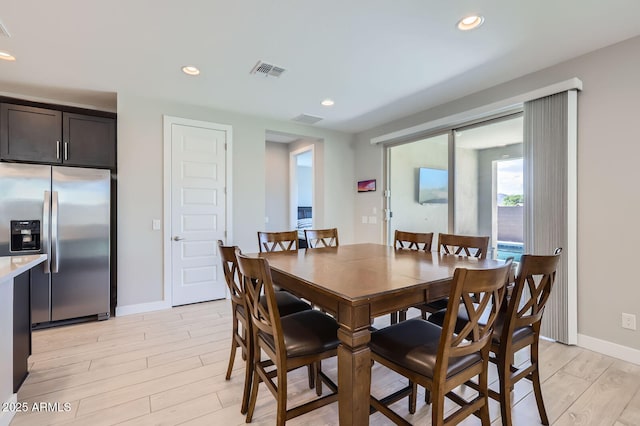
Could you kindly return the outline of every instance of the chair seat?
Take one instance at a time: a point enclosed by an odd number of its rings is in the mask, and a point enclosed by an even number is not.
[[[290,293],[285,291],[275,291],[275,297],[280,315],[282,317],[295,313],[312,309],[310,304],[304,301]],[[266,306],[266,298],[264,295],[260,297],[260,303],[264,306]]]
[[[287,357],[296,357],[314,354],[336,349],[339,343],[337,336],[338,324],[333,318],[319,311],[313,310],[308,310],[296,313],[281,318],[281,322],[285,345],[287,353]],[[274,350],[276,350],[272,336],[260,333],[266,343]]]
[[[448,304],[448,298],[444,298],[446,299],[442,299],[420,305],[414,306],[417,308],[422,310],[426,310],[428,312],[433,312],[438,311],[444,309],[446,309]]]
[[[392,325],[372,333],[370,347],[372,351],[396,364],[430,378],[433,378],[442,328],[425,320],[416,318]],[[447,371],[447,378],[481,361],[481,356],[477,353],[465,356],[450,358]]]
[[[502,333],[504,321],[504,315],[501,311],[497,317],[492,336],[492,344],[499,344]],[[514,343],[529,336],[533,335],[533,330],[529,325],[524,327],[521,327],[514,330],[513,339]],[[456,324],[456,331],[460,330],[468,320],[468,316],[465,307],[460,305],[458,312],[458,316]],[[440,326],[442,326],[446,312],[446,309],[434,313],[429,317],[428,321]],[[485,325],[489,313],[485,312],[478,322],[481,325]]]

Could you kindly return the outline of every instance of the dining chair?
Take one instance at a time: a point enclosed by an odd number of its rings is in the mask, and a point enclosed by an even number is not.
[[[444,234],[440,233],[438,239],[438,251],[443,254],[448,254],[460,256],[474,257],[480,259],[485,259],[487,255],[489,244],[489,236],[474,236],[451,234]],[[428,314],[447,308],[447,298],[413,306],[415,308],[420,310],[423,319],[427,319]]]
[[[225,379],[230,380],[238,346],[242,351],[242,356],[245,361],[245,378],[241,410],[243,414],[247,412],[249,397],[252,371],[251,344],[251,326],[243,288],[240,280],[236,252],[240,249],[236,246],[225,246],[222,240],[218,240],[218,246],[222,262],[223,271],[230,296],[232,308],[232,334],[231,351]],[[310,305],[291,294],[286,292],[276,292],[276,303],[281,316],[285,316],[293,313],[311,309]],[[315,377],[314,368],[309,366],[309,388],[315,387]],[[266,298],[261,295],[261,303],[266,304]]]
[[[296,230],[291,231],[273,232],[258,232],[259,252],[288,251],[297,251],[299,247],[298,234]]]
[[[539,333],[545,306],[553,287],[562,249],[556,248],[553,255],[522,255],[514,286],[509,297],[499,315],[490,347],[491,354],[490,361],[497,365],[500,384],[498,392],[489,390],[489,396],[500,402],[503,426],[512,425],[511,406],[511,393],[515,383],[524,378],[532,382],[535,397],[541,422],[545,425],[549,423],[542,395],[539,374]],[[529,362],[524,365],[515,366],[513,361],[515,353],[529,346]],[[430,322],[441,324],[447,314],[440,310],[429,317]],[[461,323],[465,321],[466,313],[459,310],[457,320]]]
[[[395,230],[394,235],[394,248],[399,249],[431,251],[433,237],[433,233],[419,233]],[[397,312],[391,313],[390,320],[391,324],[406,320],[407,309],[404,309]]]
[[[395,230],[394,237],[394,247],[398,249],[405,249],[416,250],[431,251],[433,233],[419,233]]]
[[[248,405],[250,387],[250,383],[252,370],[250,366],[251,359],[250,354],[250,324],[247,315],[247,311],[244,293],[240,285],[236,258],[235,254],[236,246],[225,246],[221,240],[218,240],[218,246],[222,262],[222,266],[231,301],[232,311],[232,335],[231,352],[225,379],[230,380],[238,346],[242,349],[242,356],[245,361],[245,377],[243,395],[241,406],[241,413],[246,413]]]
[[[371,396],[371,408],[379,411],[397,424],[408,425],[407,421],[390,409],[388,405],[409,396],[409,412],[413,414],[416,407],[417,385],[424,385],[432,403],[432,425],[446,425],[457,424],[470,415],[475,414],[481,418],[483,425],[488,426],[490,422],[488,404],[488,366],[491,337],[500,306],[504,297],[506,277],[511,267],[511,261],[502,266],[490,269],[473,269],[459,268],[455,270],[448,301],[448,307],[443,326],[438,326],[421,318],[415,318],[392,325],[371,333],[370,347],[373,360],[408,378],[408,386],[381,399]],[[453,390],[457,387],[478,376],[478,394],[467,400]],[[455,329],[459,308],[468,313],[467,319],[459,333]],[[457,410],[445,418],[445,397],[460,406]],[[479,324],[480,315],[488,311],[484,325]]]
[[[245,292],[245,297],[252,323],[253,361],[253,373],[251,393],[246,422],[251,422],[256,404],[259,385],[262,381],[277,399],[277,425],[284,425],[286,421],[315,409],[337,401],[338,396],[336,384],[322,372],[321,361],[336,355],[339,342],[337,336],[338,324],[333,318],[316,310],[308,310],[282,317],[278,311],[270,268],[267,260],[263,258],[251,258],[236,252],[240,274]],[[316,392],[318,398],[292,408],[287,409],[287,371],[311,364],[316,365]],[[324,382],[332,392],[322,397],[322,386]],[[260,303],[262,293],[266,298],[266,304]],[[268,359],[262,360],[262,354],[266,354]],[[277,386],[272,379],[277,379]]]
[[[310,229],[305,229],[304,232],[306,242],[308,248],[317,248],[324,247],[339,246],[338,232],[337,228],[332,228],[330,229],[320,229],[316,230]]]

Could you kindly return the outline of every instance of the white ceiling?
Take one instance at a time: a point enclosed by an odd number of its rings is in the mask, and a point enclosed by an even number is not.
[[[128,93],[285,120],[307,113],[325,118],[314,126],[356,132],[414,113],[640,34],[640,0],[539,0],[533,1],[473,0],[326,0],[318,2],[299,0],[185,0],[114,0],[104,1],[68,0],[2,0],[0,19],[13,37],[0,37],[0,48],[16,56],[17,62],[0,61],[0,91],[114,109],[116,93]],[[287,69],[280,78],[250,76],[249,72],[259,59]],[[473,32],[459,32],[455,26],[458,19],[470,13],[484,14],[485,24]],[[195,78],[181,74],[180,67],[189,64],[199,67],[203,73]],[[328,97],[335,100],[335,107],[322,107],[319,101]]]

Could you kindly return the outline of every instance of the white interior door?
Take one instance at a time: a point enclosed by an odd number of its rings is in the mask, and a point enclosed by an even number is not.
[[[214,127],[171,123],[171,270],[172,306],[211,300],[225,297],[225,284],[217,247],[217,239],[225,240],[225,210],[225,164],[227,131],[223,125],[219,129]]]

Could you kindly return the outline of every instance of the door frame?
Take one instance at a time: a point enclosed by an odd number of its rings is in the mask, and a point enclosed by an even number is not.
[[[232,227],[232,193],[232,126],[223,124],[163,115],[163,218],[162,222],[163,244],[163,302],[167,308],[172,307],[173,299],[171,280],[172,275],[171,238],[171,228],[172,218],[171,214],[172,200],[171,194],[172,184],[172,128],[173,124],[180,125],[198,127],[226,132],[225,161],[225,237],[224,242],[228,244],[233,241]],[[229,298],[228,289],[225,285],[225,295]]]
[[[311,152],[311,161],[312,167],[311,180],[312,192],[311,197],[312,203],[312,226],[316,227],[316,215],[314,211],[316,204],[315,196],[316,192],[315,185],[315,152],[314,145],[310,143],[310,145],[302,147],[289,153],[289,204],[290,208],[289,212],[289,222],[293,229],[297,230],[298,211],[297,172],[297,156],[307,152]]]

